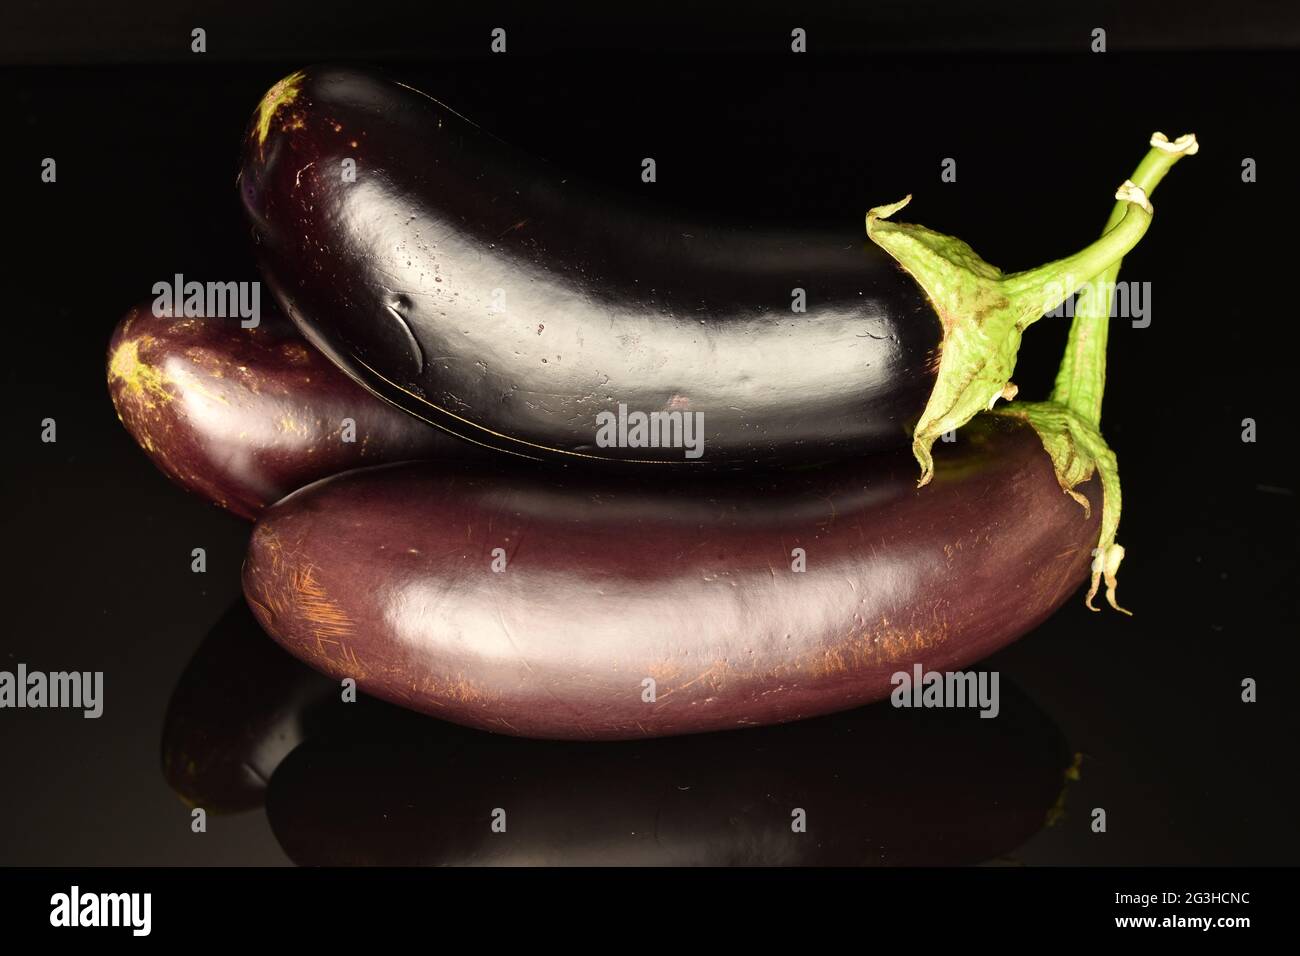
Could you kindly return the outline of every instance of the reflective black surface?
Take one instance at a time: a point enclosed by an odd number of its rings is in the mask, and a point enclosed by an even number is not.
[[[303,865],[922,865],[979,863],[1009,854],[1044,825],[1063,795],[1070,759],[1058,730],[1014,687],[1006,687],[998,720],[982,720],[974,712],[934,711],[916,714],[878,706],[776,727],[618,745],[526,740],[465,730],[400,711],[348,713],[347,725],[313,738],[293,752],[271,777],[266,810],[275,835],[290,857]]]
[[[1295,68],[1278,55],[1098,57],[804,62],[694,59],[649,65],[634,58],[449,64],[420,72],[482,121],[556,161],[619,188],[650,142],[660,158],[662,194],[685,206],[777,224],[858,216],[877,199],[913,191],[916,220],[971,237],[981,255],[1006,268],[1023,267],[1088,241],[1102,226],[1110,203],[1097,199],[1138,162],[1151,130],[1196,131],[1204,149],[1175,170],[1156,197],[1157,221],[1121,276],[1154,283],[1151,327],[1113,323],[1104,431],[1120,456],[1125,493],[1123,595],[1135,618],[1089,614],[1078,600],[986,665],[1020,688],[1083,761],[1059,822],[998,853],[1022,863],[1278,863],[1295,861],[1300,844],[1294,815],[1297,531],[1290,404],[1295,337],[1285,239],[1295,132],[1286,126]],[[0,863],[290,863],[263,810],[209,817],[207,834],[191,833],[190,810],[166,784],[159,753],[168,703],[191,656],[237,595],[248,525],[186,495],[157,473],[116,421],[101,376],[106,338],[121,312],[175,272],[219,280],[255,279],[232,183],[247,112],[269,84],[299,62],[110,70],[6,71],[16,147],[3,158],[17,200],[5,260],[17,264],[6,328],[5,607],[0,666],[105,671],[105,716],[91,721],[69,711],[0,711]],[[1026,398],[1045,394],[1064,340],[1064,325],[1043,321],[1028,335],[1017,379]],[[341,773],[304,752],[294,763],[324,778]],[[59,183],[39,182],[39,157],[58,157]],[[958,183],[939,182],[940,159],[958,158]],[[1241,183],[1242,157],[1258,159],[1259,183]],[[39,442],[42,418],[58,420],[58,444]],[[1090,832],[1089,810],[1107,809],[1108,833]],[[1242,418],[1257,419],[1259,442],[1241,443]],[[1259,681],[1259,703],[1240,702],[1245,677]],[[192,548],[207,548],[207,573],[190,571]],[[1063,237],[1060,250],[1042,247],[1045,234]]]

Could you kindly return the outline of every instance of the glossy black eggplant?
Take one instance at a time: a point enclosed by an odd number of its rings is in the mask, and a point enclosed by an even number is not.
[[[823,233],[694,222],[584,183],[512,150],[440,102],[393,79],[352,69],[322,67],[296,72],[265,95],[246,134],[239,188],[269,285],[291,317],[333,360],[379,395],[462,437],[524,456],[733,465],[848,456],[913,439],[914,453],[928,479],[930,447],[939,435],[962,425],[1008,390],[1023,330],[1136,245],[1150,224],[1151,209],[1141,189],[1121,186],[1122,216],[1100,240],[1071,256],[1007,275],[960,240],[891,218],[911,197],[866,212],[866,241],[855,209],[839,227]],[[1004,204],[1007,189],[999,185],[990,198]]]
[[[943,328],[925,293],[884,251],[866,240],[859,209],[831,232],[760,229],[691,222],[604,192],[511,149],[436,100],[381,75],[341,68],[312,68],[287,78],[267,94],[247,133],[239,187],[264,272],[283,308],[311,340],[366,387],[432,423],[474,441],[518,454],[728,464],[832,457],[906,443],[934,385]],[[663,427],[668,447],[635,445],[656,436]],[[807,312],[791,310],[801,297]]]

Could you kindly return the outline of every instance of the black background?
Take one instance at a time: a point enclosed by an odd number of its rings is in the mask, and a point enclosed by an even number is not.
[[[4,33],[7,321],[4,372],[8,433],[0,668],[105,670],[106,714],[93,722],[74,712],[0,711],[0,864],[288,863],[260,811],[211,819],[207,835],[191,834],[188,810],[166,786],[158,766],[162,718],[175,681],[204,635],[236,600],[248,526],[168,484],[116,422],[104,383],[104,348],[116,319],[172,273],[225,280],[257,278],[233,185],[241,131],[263,91],[290,70],[324,58],[378,62],[509,140],[589,177],[718,216],[831,225],[858,236],[866,208],[913,192],[909,219],[961,236],[1003,269],[1021,269],[1076,250],[1099,234],[1117,184],[1137,165],[1152,131],[1197,133],[1202,152],[1178,164],[1155,196],[1156,221],[1120,277],[1153,283],[1151,327],[1113,322],[1104,431],[1120,458],[1125,494],[1120,598],[1137,616],[1087,612],[1081,594],[1035,632],[984,664],[1027,693],[1084,759],[1063,820],[1005,855],[1019,863],[1280,864],[1300,857],[1293,689],[1297,672],[1294,287],[1296,24],[1258,6],[1083,9],[1029,19],[1014,3],[996,15],[958,4],[880,6],[872,13],[785,14],[773,4],[738,18],[681,13],[654,23],[506,10],[499,15],[431,10],[408,22],[383,9],[235,12],[142,9],[139,13],[31,4]],[[1016,376],[1023,398],[1045,397],[1064,341],[1065,322],[1045,320],[1029,331]],[[188,29],[207,18],[209,54],[190,54]],[[787,53],[790,26],[809,28],[809,54]],[[1110,53],[1088,53],[1091,26],[1109,27]],[[487,54],[489,29],[507,27],[510,53]],[[1107,808],[1109,832],[1090,833],[1087,807]],[[640,184],[640,159],[657,158],[659,182]],[[207,548],[208,573],[190,573],[190,549]],[[40,183],[40,160],[58,159],[58,183]],[[58,444],[40,443],[42,418],[58,420]],[[1259,703],[1240,702],[1242,678],[1259,681]],[[957,158],[957,183],[940,182],[942,158]],[[1241,182],[1242,158],[1257,159],[1259,182]],[[1258,421],[1258,443],[1240,441],[1242,418]],[[943,775],[923,760],[894,772]]]

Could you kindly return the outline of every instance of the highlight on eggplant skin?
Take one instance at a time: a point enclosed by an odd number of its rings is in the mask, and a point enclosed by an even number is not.
[[[850,708],[889,696],[892,675],[920,663],[928,670],[960,670],[1025,634],[1055,610],[1087,577],[1101,509],[1096,480],[1079,486],[1092,502],[1091,516],[1062,492],[1036,434],[1022,423],[990,417],[978,419],[957,444],[942,447],[943,462],[932,485],[918,491],[907,452],[737,481],[691,472],[679,487],[659,471],[639,481],[601,482],[591,472],[406,465],[368,469],[316,483],[272,507],[256,525],[244,567],[244,592],[261,625],[292,654],[335,679],[349,677],[374,696],[451,721],[507,734],[544,738],[619,739],[683,734],[784,722]],[[795,571],[798,548],[807,570]]]
[[[158,468],[180,486],[240,516],[251,519],[276,500],[316,479],[357,467],[401,460],[470,456],[480,453],[471,444],[460,442],[376,398],[351,380],[301,337],[283,315],[263,314],[257,327],[243,329],[237,319],[155,316],[147,302],[130,310],[117,325],[108,344],[107,383],[119,419]],[[345,435],[347,418],[354,422],[355,435]]]
[[[882,704],[784,726],[617,744],[528,740],[468,730],[389,708],[355,709],[354,718],[310,737],[276,768],[267,790],[266,811],[274,835],[293,862],[309,866],[371,865],[818,866],[967,865],[1005,858],[1041,829],[1062,792],[1070,751],[1057,725],[1003,675],[999,716],[992,721],[958,710],[900,711]],[[492,828],[494,807],[507,814],[504,832]],[[806,830],[795,832],[795,811],[802,811]]]
[[[818,232],[686,221],[649,204],[601,190],[510,148],[434,99],[379,74],[339,67],[314,67],[285,78],[264,99],[246,133],[239,188],[265,278],[287,315],[341,366],[379,395],[464,438],[528,457],[592,458],[731,467],[844,457],[907,444],[934,385],[943,325],[920,287],[882,250],[865,239],[857,209],[837,230]],[[687,457],[682,448],[603,444],[598,427],[614,419],[675,414],[699,417],[701,457]],[[796,290],[803,290],[807,311],[793,311]]]

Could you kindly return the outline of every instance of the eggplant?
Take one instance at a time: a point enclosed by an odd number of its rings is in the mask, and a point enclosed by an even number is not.
[[[1063,492],[1033,428],[1018,420],[982,415],[956,444],[940,443],[942,466],[931,486],[917,490],[905,452],[736,480],[725,473],[635,472],[614,483],[592,469],[409,464],[361,470],[304,488],[265,512],[255,527],[243,571],[244,593],[263,628],[293,655],[334,678],[352,677],[368,694],[454,722],[520,736],[592,739],[651,737],[778,723],[850,708],[889,696],[896,671],[962,669],[1022,635],[1046,618],[1086,577],[1097,535],[1100,493],[1095,479],[1075,489],[1093,506],[1089,514]]]
[[[1022,330],[1136,243],[1150,218],[1139,205],[1099,242],[1071,258],[1005,277],[958,240],[889,219],[907,200],[868,213],[866,242],[857,212],[838,229],[816,231],[701,222],[595,187],[514,150],[442,103],[382,74],[329,66],[299,71],[273,86],[247,128],[238,183],[262,271],[277,300],[306,336],[343,369],[378,395],[465,439],[525,457],[740,466],[850,457],[912,441],[926,476],[929,445],[1007,391]]]
[[[1070,753],[1056,724],[1021,692],[1004,680],[998,720],[982,720],[967,711],[898,711],[884,704],[779,727],[619,744],[526,740],[463,729],[403,712],[373,709],[304,742],[278,766],[268,786],[266,808],[273,833],[293,862],[313,866],[364,865],[868,865],[873,866],[973,864],[1005,857],[1042,828],[1063,787]],[[495,810],[504,811],[505,831],[493,828]],[[807,830],[796,831],[797,811],[801,811]]]
[[[162,772],[170,788],[189,805],[220,813],[236,813],[260,807],[273,769],[311,733],[323,731],[326,715],[339,707],[340,686],[301,664],[265,636],[242,599],[225,612],[190,660],[173,690],[164,719],[161,744]]]
[[[270,503],[319,478],[364,465],[404,460],[473,456],[478,450],[380,401],[353,382],[300,337],[283,315],[263,314],[257,327],[244,329],[236,319],[158,316],[144,303],[125,314],[110,339],[107,364],[108,387],[120,421],[161,471],[182,487],[242,517],[253,519]]]

